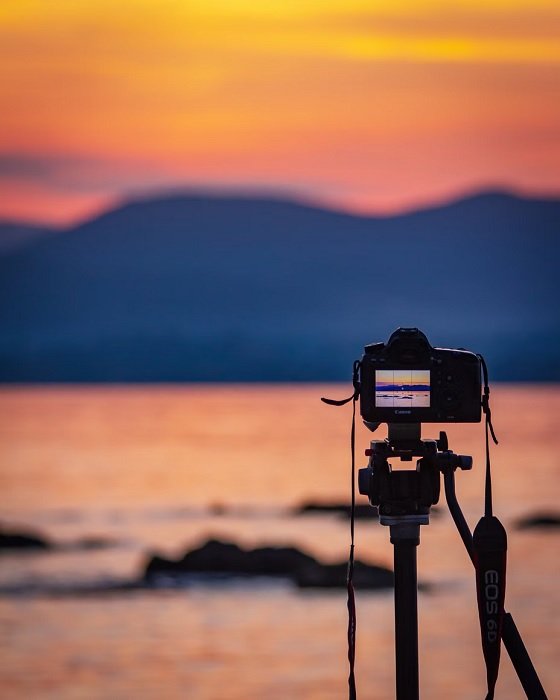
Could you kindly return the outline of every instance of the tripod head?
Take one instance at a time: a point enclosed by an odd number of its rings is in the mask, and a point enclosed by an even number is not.
[[[368,466],[359,470],[359,492],[363,495],[367,495],[372,505],[378,506],[380,522],[385,525],[393,525],[398,521],[413,520],[419,524],[428,524],[430,508],[438,502],[440,490],[439,472],[451,468],[470,469],[472,465],[472,456],[458,455],[449,450],[446,432],[441,431],[438,439],[421,439],[421,423],[401,424],[388,424],[388,438],[384,440],[374,440],[365,454],[370,457]],[[412,462],[414,458],[419,458],[414,469],[395,469],[388,461],[393,458],[403,462]]]

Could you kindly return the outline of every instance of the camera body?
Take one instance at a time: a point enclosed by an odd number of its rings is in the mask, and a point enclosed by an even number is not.
[[[381,423],[414,423],[481,422],[481,364],[479,356],[466,350],[438,348],[432,347],[424,333],[415,328],[399,328],[391,336],[387,343],[374,343],[365,347],[360,370],[360,411],[364,422],[371,426]]]

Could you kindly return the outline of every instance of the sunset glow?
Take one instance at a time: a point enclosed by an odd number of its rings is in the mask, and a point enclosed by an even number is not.
[[[186,187],[278,191],[356,210],[389,212],[439,200],[484,187],[504,187],[532,194],[558,194],[560,187],[560,8],[556,2],[502,1],[443,3],[432,0],[398,0],[390,4],[357,0],[268,0],[264,4],[248,0],[124,0],[116,4],[107,0],[4,0],[0,8],[0,218],[71,223],[130,194]]]

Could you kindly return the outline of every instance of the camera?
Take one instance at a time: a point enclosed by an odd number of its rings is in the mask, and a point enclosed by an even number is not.
[[[461,349],[434,348],[430,344],[425,334],[416,328],[399,328],[392,334],[387,343],[379,342],[365,346],[360,368],[360,410],[362,418],[368,427],[381,423],[465,422],[481,422],[481,360],[477,354]]]

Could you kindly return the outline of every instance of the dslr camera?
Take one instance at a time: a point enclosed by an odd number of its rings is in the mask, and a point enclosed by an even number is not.
[[[478,355],[463,349],[434,348],[430,344],[425,334],[416,328],[400,328],[392,334],[387,343],[379,342],[365,346],[360,368],[360,412],[365,423],[372,429],[380,423],[481,422],[481,361]]]

